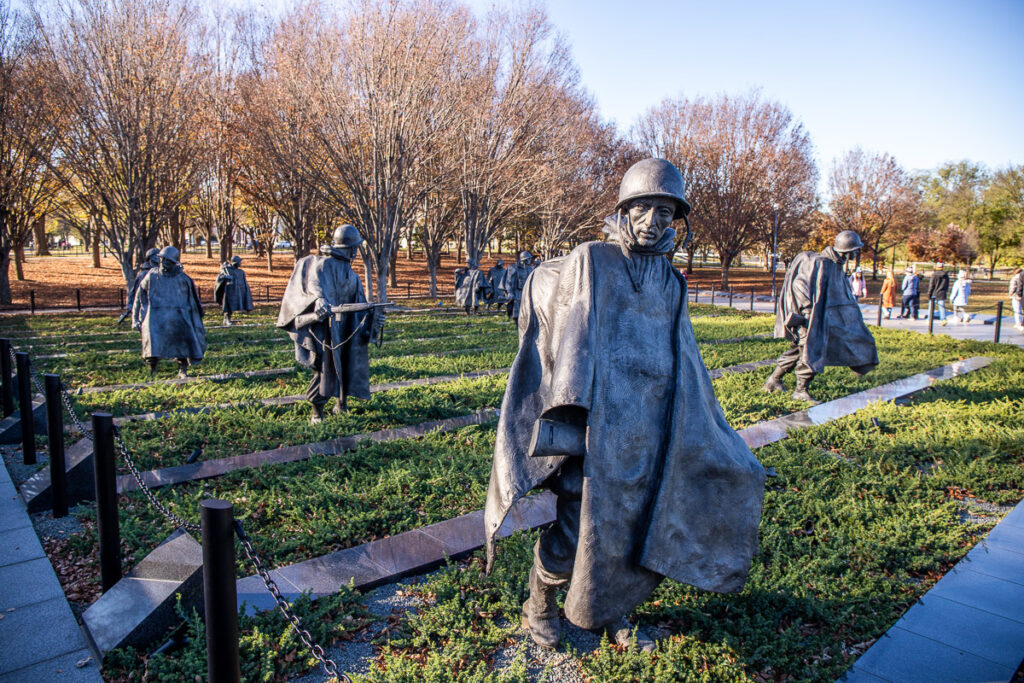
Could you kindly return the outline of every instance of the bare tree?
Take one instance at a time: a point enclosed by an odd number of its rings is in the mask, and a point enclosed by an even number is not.
[[[691,219],[696,238],[702,244],[714,247],[720,257],[723,288],[728,286],[729,269],[738,255],[756,245],[763,245],[766,229],[770,236],[776,203],[788,220],[780,223],[780,230],[804,224],[816,204],[815,189],[817,178],[809,135],[787,108],[776,102],[766,101],[755,91],[739,97],[723,95],[713,99],[706,98],[666,100],[643,116],[633,131],[639,145],[650,154],[667,158],[679,168],[686,182],[688,197],[694,207]]]
[[[33,12],[50,62],[49,78],[54,100],[62,118],[57,142],[59,149],[53,168],[63,187],[98,224],[129,286],[146,249],[152,246],[162,225],[195,194],[204,161],[200,111],[207,88],[208,63],[198,51],[197,33],[203,24],[190,0],[54,0],[53,4]]]
[[[906,239],[920,217],[921,196],[912,177],[888,154],[870,154],[856,147],[834,163],[829,179],[828,222],[834,232],[851,229],[858,234],[867,246],[872,256],[872,280],[877,278],[878,266],[886,250],[899,244]]]
[[[23,280],[22,266],[25,242],[39,216],[48,210],[55,197],[56,185],[48,167],[56,133],[54,118],[51,114],[45,85],[46,73],[37,53],[39,45],[31,26],[3,2],[0,6],[0,303],[12,303],[9,271],[13,252],[15,256],[17,278]]]

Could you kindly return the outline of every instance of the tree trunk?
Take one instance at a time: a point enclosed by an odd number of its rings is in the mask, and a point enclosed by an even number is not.
[[[273,249],[269,245],[266,249],[266,259],[268,272],[273,272]]]
[[[397,289],[397,261],[399,248],[399,244],[395,244],[391,251],[391,254],[389,266],[389,279],[390,281],[389,286],[393,289]]]
[[[729,254],[724,254],[720,253],[721,275],[721,283],[723,290],[727,290],[729,286],[729,270],[734,256]]]
[[[15,263],[15,272],[16,280],[21,281],[25,280],[24,272],[25,248],[24,239],[14,243],[14,249],[15,255],[14,259]]]
[[[46,233],[46,216],[44,214],[34,219],[32,227],[35,238],[35,256],[50,256],[48,241]]]
[[[693,272],[693,267],[694,255],[695,251],[692,247],[687,249],[687,262],[686,271],[687,275],[691,275]]]
[[[206,258],[211,260],[213,259],[212,242],[212,231],[208,229],[205,232]]]
[[[368,301],[375,301],[373,294],[374,290],[373,270],[368,253],[362,253],[362,257],[364,268],[364,280],[366,283],[367,290],[365,294]]]
[[[92,254],[91,263],[92,268],[101,268],[100,249],[101,241],[99,222],[94,218],[90,218],[89,223],[89,231],[92,235],[91,242],[91,250]]]
[[[432,299],[437,297],[437,273],[438,261],[440,260],[439,255],[436,259],[428,256],[427,260],[429,283],[429,295]]]
[[[998,257],[998,253],[996,250],[992,250],[989,254],[989,278],[990,280],[994,279],[994,272],[997,262]]]
[[[11,262],[11,249],[9,247],[4,249],[0,250],[0,303],[4,304],[8,304],[12,303],[12,295],[10,283],[9,270]]]

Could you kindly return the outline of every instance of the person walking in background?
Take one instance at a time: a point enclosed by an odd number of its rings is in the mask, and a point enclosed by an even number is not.
[[[867,292],[866,284],[861,267],[857,267],[854,273],[850,278],[851,289],[854,297],[858,300],[866,296]]]
[[[1024,273],[1020,267],[1016,267],[1012,272],[1008,290],[1010,296],[1014,318],[1014,328],[1020,332],[1024,332],[1024,311],[1022,311],[1022,294],[1024,294]]]
[[[954,308],[954,316],[961,315],[962,323],[969,323],[971,318],[970,314],[966,310],[970,294],[971,282],[967,277],[966,271],[962,269],[958,272],[957,279],[953,285],[950,295],[951,302]]]
[[[891,319],[892,310],[897,304],[897,293],[898,287],[895,278],[894,273],[891,269],[886,275],[881,289],[882,301],[881,305],[885,308],[886,314],[886,319]]]
[[[935,264],[935,268],[930,277],[928,298],[935,301],[939,311],[939,316],[942,326],[947,325],[946,316],[946,300],[949,290],[949,276],[948,272],[944,271],[944,264],[940,261]]]
[[[915,272],[914,266],[911,265],[906,267],[906,273],[901,285],[902,298],[902,302],[900,318],[903,319],[911,317],[916,320],[918,311],[919,281]]]

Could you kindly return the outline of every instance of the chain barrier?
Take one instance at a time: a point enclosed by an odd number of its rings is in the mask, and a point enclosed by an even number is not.
[[[240,520],[235,519],[234,524],[236,533],[240,540],[247,557],[264,583],[266,588],[274,598],[279,609],[288,621],[302,642],[311,653],[314,658],[320,663],[327,675],[345,683],[351,683],[351,679],[346,675],[338,671],[337,664],[327,656],[323,648],[313,641],[310,632],[303,628],[299,618],[292,610],[291,606],[281,593],[276,583],[269,574],[244,531]]]
[[[277,606],[313,657],[320,663],[327,675],[344,683],[351,683],[351,679],[346,675],[338,671],[337,664],[327,656],[322,646],[314,642],[310,632],[302,627],[300,619],[293,611],[291,606],[281,593],[276,583],[270,576],[262,560],[252,545],[239,520],[234,520],[235,530],[250,562],[275,600]],[[158,500],[154,492],[145,482],[129,451],[118,427],[114,426],[113,431],[118,448],[126,466],[146,498],[167,520],[191,533],[201,533],[201,525],[187,521],[170,510]],[[92,438],[92,431],[79,420],[65,386],[61,381],[61,398],[65,408],[78,429]],[[45,394],[33,370],[30,365],[30,375],[40,394]],[[15,352],[12,345],[10,352],[12,363],[16,364]]]

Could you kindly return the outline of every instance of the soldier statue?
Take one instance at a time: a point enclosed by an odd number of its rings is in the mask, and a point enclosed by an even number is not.
[[[788,339],[792,345],[778,358],[775,370],[763,386],[766,392],[786,392],[783,377],[793,370],[797,381],[793,398],[815,404],[819,403],[809,394],[809,387],[815,375],[821,373],[826,366],[848,366],[859,376],[869,371],[879,363],[874,339],[864,323],[862,314],[844,271],[845,262],[855,257],[864,244],[855,232],[846,229],[838,234],[832,247],[827,247],[820,253],[809,251],[798,254],[789,265],[779,296],[774,337]]]
[[[505,301],[504,295],[505,279],[508,273],[503,259],[498,259],[494,267],[489,270],[487,274],[487,279],[489,286],[487,301],[489,310],[492,305],[496,304],[500,307]]]
[[[159,251],[160,268],[151,268],[140,284],[132,309],[132,327],[142,331],[142,355],[154,374],[161,358],[177,358],[179,379],[186,379],[188,366],[202,360],[207,346],[205,328],[202,320],[203,310],[199,300],[198,292],[191,278],[183,272],[178,248],[167,246]]]
[[[355,226],[345,224],[334,230],[331,245],[321,245],[319,254],[305,256],[297,261],[286,288],[276,326],[287,331],[295,346],[295,356],[298,363],[314,371],[305,396],[312,405],[311,424],[317,424],[324,419],[324,406],[331,397],[338,399],[332,411],[338,415],[346,410],[348,396],[370,399],[368,344],[381,335],[385,315],[383,305],[367,304],[360,278],[350,265],[362,238]]]
[[[529,276],[533,271],[533,258],[529,251],[524,250],[520,253],[516,264],[506,273],[504,293],[507,303],[507,314],[510,319],[518,321],[523,289]]]
[[[135,299],[140,284],[151,269],[160,268],[159,257],[160,250],[154,247],[150,249],[146,252],[145,257],[136,274],[133,285],[127,297],[126,306],[125,310],[118,319],[117,322],[119,324],[131,317]]]
[[[486,300],[489,288],[489,284],[485,276],[479,269],[475,260],[467,259],[465,268],[458,269],[455,273],[455,299],[458,306],[464,307],[467,316],[478,314],[480,302]]]
[[[245,273],[240,267],[241,259],[238,255],[234,255],[230,261],[222,264],[215,286],[215,301],[222,306],[223,316],[223,325],[228,326],[233,324],[231,318],[232,313],[236,311],[248,312],[254,308],[251,292]]]
[[[742,589],[757,545],[765,472],[738,434],[729,426],[717,401],[688,316],[686,282],[665,256],[674,250],[675,232],[668,224],[689,214],[683,178],[670,161],[648,158],[632,166],[623,177],[608,242],[584,242],[565,257],[548,260],[533,272],[523,292],[519,320],[520,347],[510,374],[500,413],[485,513],[489,570],[493,563],[496,536],[512,506],[535,487],[548,488],[556,497],[556,520],[536,542],[523,618],[533,640],[543,647],[556,648],[561,635],[557,591],[568,584],[564,616],[581,628],[606,631],[614,643],[627,646],[632,632],[624,617],[667,577],[706,590],[728,592]],[[637,643],[646,650],[654,647],[650,639],[637,629]]]

